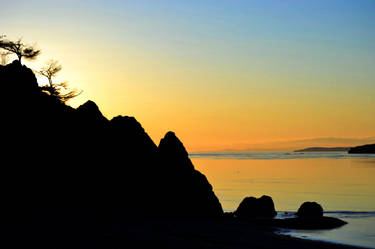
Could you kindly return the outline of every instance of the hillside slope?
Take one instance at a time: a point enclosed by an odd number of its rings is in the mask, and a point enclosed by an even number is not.
[[[109,120],[103,116],[95,103],[89,101],[75,109],[60,102],[40,89],[35,76],[30,69],[15,61],[5,66],[0,66],[0,78],[4,91],[1,99],[2,121],[3,126],[1,143],[3,148],[2,179],[0,184],[3,191],[2,214],[29,215],[71,215],[120,216],[187,216],[192,217],[205,216],[219,216],[223,213],[222,208],[209,183],[204,175],[195,170],[183,145],[173,132],[168,132],[157,147],[135,118],[119,116]]]

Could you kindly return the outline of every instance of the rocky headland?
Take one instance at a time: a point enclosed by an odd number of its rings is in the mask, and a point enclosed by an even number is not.
[[[336,219],[324,217],[315,204],[306,204],[298,217],[288,220],[275,219],[276,212],[271,196],[245,198],[234,213],[224,213],[221,205],[206,177],[195,169],[184,146],[175,133],[168,131],[157,146],[134,117],[118,116],[109,120],[102,115],[98,106],[91,100],[76,108],[71,108],[41,89],[32,70],[16,61],[5,66],[0,66],[0,79],[4,91],[1,99],[2,115],[2,169],[0,185],[2,192],[0,211],[2,237],[10,241],[8,248],[24,248],[36,245],[40,248],[123,248],[129,246],[133,248],[295,248],[340,248],[344,246],[298,240],[272,234],[273,227],[308,228],[329,228],[341,226],[346,223]]]

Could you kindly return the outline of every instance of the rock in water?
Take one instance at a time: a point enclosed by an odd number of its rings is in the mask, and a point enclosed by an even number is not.
[[[273,218],[277,214],[275,210],[273,201],[271,197],[269,196],[264,195],[258,199],[254,197],[247,197],[242,201],[237,209],[234,214],[236,216],[242,218],[253,218],[258,217]]]
[[[328,217],[322,216],[324,217],[299,217],[295,218],[279,219],[274,219],[272,223],[270,225],[277,227],[281,227],[285,228],[296,229],[312,230],[317,229],[331,229],[340,227],[348,223],[344,221],[337,218],[332,217]]]
[[[302,217],[322,217],[323,215],[323,209],[321,205],[315,202],[304,202],[300,207],[297,212],[297,216]]]

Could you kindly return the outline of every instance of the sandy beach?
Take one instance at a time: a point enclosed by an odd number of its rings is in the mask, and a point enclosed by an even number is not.
[[[55,220],[45,220],[41,219],[30,222],[7,225],[1,224],[1,241],[6,242],[7,248],[123,248],[190,248],[225,248],[229,249],[246,248],[270,248],[284,249],[303,248],[307,249],[311,248],[360,248],[356,247],[301,239],[275,234],[272,228],[252,224],[248,222],[229,219],[212,220],[152,219],[124,219],[120,222],[106,222],[90,219],[77,221],[70,218],[59,218]]]

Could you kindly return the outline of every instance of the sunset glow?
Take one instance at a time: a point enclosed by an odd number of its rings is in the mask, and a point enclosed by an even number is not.
[[[173,130],[183,142],[189,152],[200,151],[245,150],[288,150],[303,146],[352,146],[374,141],[375,133],[375,70],[375,36],[374,1],[319,0],[315,1],[260,1],[1,1],[0,31],[12,40],[22,36],[25,42],[36,42],[43,52],[38,61],[25,63],[36,70],[48,59],[57,59],[63,66],[59,79],[68,81],[71,86],[83,90],[83,94],[71,102],[71,106],[77,106],[89,99],[95,101],[107,118],[122,115],[135,116],[156,143],[161,139],[168,130]],[[323,143],[311,140],[317,138],[333,138]],[[302,144],[295,141],[310,140]]]

